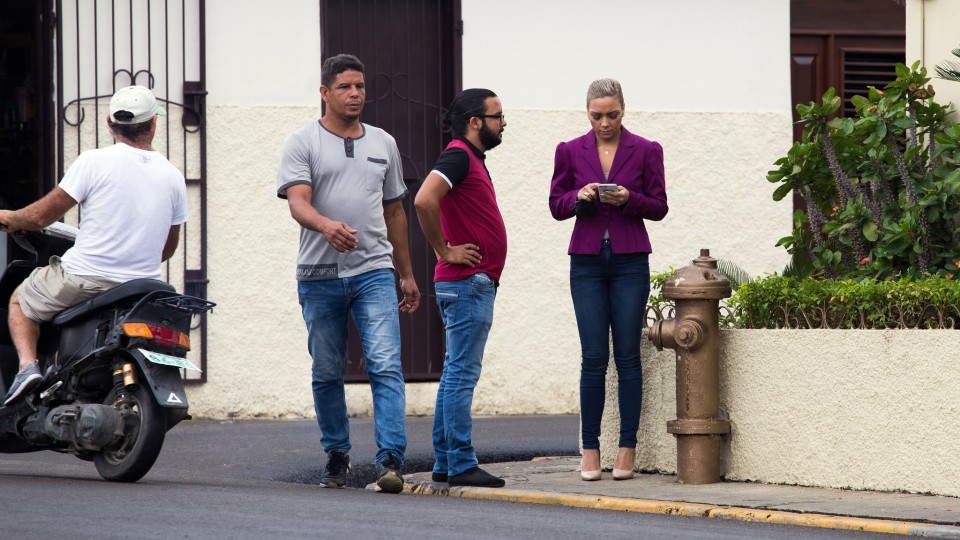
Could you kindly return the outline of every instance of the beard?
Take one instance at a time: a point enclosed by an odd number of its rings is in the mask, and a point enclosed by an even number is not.
[[[485,150],[490,150],[499,145],[502,141],[500,134],[494,131],[487,126],[485,121],[479,132],[479,138],[482,145],[484,146]]]

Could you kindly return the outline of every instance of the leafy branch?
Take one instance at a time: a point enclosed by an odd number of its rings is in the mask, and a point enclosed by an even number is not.
[[[960,63],[945,60],[943,63],[935,66],[938,77],[949,81],[960,82]],[[951,52],[955,57],[960,57],[960,48],[954,48]]]
[[[777,242],[794,257],[793,271],[801,275],[887,279],[933,274],[948,275],[957,270],[955,264],[960,258],[960,196],[960,127],[947,119],[949,107],[937,104],[925,70],[916,62],[910,67],[897,63],[896,78],[881,90],[871,86],[866,96],[852,96],[856,117],[837,117],[842,101],[831,87],[818,103],[798,104],[799,123],[804,126],[802,137],[766,176],[769,182],[779,184],[772,196],[778,201],[795,192],[804,200],[806,209],[795,212],[793,233]]]

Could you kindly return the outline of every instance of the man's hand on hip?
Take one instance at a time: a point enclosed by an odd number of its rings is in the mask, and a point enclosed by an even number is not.
[[[481,262],[482,256],[479,251],[479,246],[472,244],[465,244],[452,246],[448,243],[444,253],[438,255],[447,263],[452,264],[463,265],[472,268]]]

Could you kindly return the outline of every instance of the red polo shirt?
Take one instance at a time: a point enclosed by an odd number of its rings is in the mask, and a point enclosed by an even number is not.
[[[464,265],[451,264],[439,259],[435,269],[435,281],[459,281],[481,272],[487,274],[495,283],[499,283],[507,252],[507,238],[505,225],[497,204],[495,190],[484,163],[485,155],[465,139],[453,139],[442,153],[433,170],[445,178],[451,186],[451,190],[440,200],[440,225],[445,239],[451,245],[460,245],[470,243],[477,245],[482,258],[479,264],[471,268]]]

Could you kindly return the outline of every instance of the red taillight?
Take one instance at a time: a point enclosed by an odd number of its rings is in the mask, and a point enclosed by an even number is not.
[[[171,328],[144,323],[123,323],[122,328],[125,335],[132,337],[141,337],[152,341],[159,346],[172,349],[181,348],[186,350],[190,350],[190,341],[188,335]]]
[[[170,348],[177,348],[179,345],[179,336],[180,332],[174,330],[167,327],[148,325],[148,326],[153,334],[155,343],[160,346]]]

